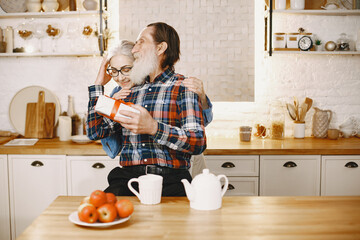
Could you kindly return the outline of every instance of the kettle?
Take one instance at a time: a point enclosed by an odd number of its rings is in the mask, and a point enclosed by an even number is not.
[[[181,180],[184,185],[185,190],[188,198],[190,202],[190,207],[194,209],[201,210],[215,210],[221,208],[222,203],[222,199],[228,187],[228,178],[224,175],[220,175],[216,176],[208,171],[210,169],[203,169],[203,173],[199,174],[193,179],[191,185],[186,178]],[[222,188],[220,180],[223,177],[225,181],[225,184]]]
[[[330,122],[332,118],[332,111],[330,110],[322,110],[314,106],[315,112],[313,116],[313,133],[314,137],[319,138],[326,138],[327,136],[327,131],[329,127]]]

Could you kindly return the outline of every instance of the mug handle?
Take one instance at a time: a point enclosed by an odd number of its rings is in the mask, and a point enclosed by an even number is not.
[[[138,192],[132,187],[131,183],[134,182],[138,182],[139,184],[139,182],[138,178],[133,178],[128,181],[128,186],[129,190],[137,196],[140,201],[141,201],[140,195],[139,192]]]
[[[224,175],[218,175],[217,177],[219,180],[219,182],[221,178],[224,178],[225,182],[225,183],[222,189],[221,195],[224,196],[224,195],[228,188],[228,178]]]

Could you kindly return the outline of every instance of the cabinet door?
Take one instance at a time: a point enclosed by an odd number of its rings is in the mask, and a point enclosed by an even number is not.
[[[320,195],[320,155],[270,155],[268,156],[260,156],[260,195],[269,196],[316,196]]]
[[[65,156],[55,155],[8,155],[9,165],[10,197],[10,202],[12,222],[12,235],[18,237],[33,220],[44,211],[44,210],[58,195],[67,195],[66,176],[66,161]]]
[[[85,196],[90,195],[92,191],[99,189],[100,190],[104,190],[108,186],[107,177],[109,172],[114,168],[119,166],[118,160],[112,159],[106,156],[67,156],[68,172],[69,195],[76,195]]]
[[[210,172],[216,174],[216,175],[220,174],[224,174],[228,177],[233,176],[258,176],[259,170],[259,156],[257,155],[234,156],[228,155],[205,155],[206,164],[207,168],[209,168]]]
[[[0,198],[0,239],[3,240],[10,240],[10,214],[9,201],[8,176],[7,155],[0,155],[0,193],[1,191]]]
[[[360,195],[360,156],[322,156],[322,174],[321,195],[328,196],[333,196],[356,195]]]

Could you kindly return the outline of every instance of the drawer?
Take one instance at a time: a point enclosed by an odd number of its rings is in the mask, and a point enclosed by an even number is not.
[[[85,196],[90,195],[92,191],[99,189],[99,190],[103,190],[108,186],[107,177],[110,171],[114,168],[120,165],[119,164],[118,160],[112,159],[107,156],[68,156],[67,159],[68,175],[68,179],[69,195],[76,195]]]
[[[322,172],[321,191],[321,195],[328,196],[339,196],[360,195],[360,156],[322,156]]]
[[[225,196],[258,196],[258,177],[228,177],[229,185],[228,184],[228,189],[225,194]],[[222,186],[224,185],[224,181],[222,178],[221,183],[222,181]]]
[[[269,196],[316,196],[320,195],[320,155],[269,155],[269,156],[260,156],[260,195]]]
[[[229,177],[232,176],[259,176],[259,156],[257,155],[234,156],[228,155],[205,155],[205,159],[207,168],[209,168],[210,172],[216,175],[223,174]]]

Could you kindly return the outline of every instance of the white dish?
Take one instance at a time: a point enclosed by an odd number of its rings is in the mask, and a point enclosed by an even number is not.
[[[9,108],[9,115],[10,121],[12,125],[19,134],[25,135],[25,131],[26,113],[27,103],[34,102],[35,104],[38,100],[38,94],[40,90],[45,92],[45,103],[51,103],[51,102],[55,103],[55,117],[54,126],[56,126],[61,110],[60,103],[56,95],[49,90],[43,87],[39,86],[29,86],[18,91],[12,99]]]
[[[119,224],[125,222],[129,220],[131,216],[124,218],[118,218],[113,221],[114,222],[104,223],[97,222],[95,223],[88,223],[80,221],[78,216],[78,212],[76,211],[75,211],[71,213],[68,218],[70,222],[71,222],[78,225],[83,226],[99,228],[104,228]]]
[[[30,146],[35,145],[38,141],[38,139],[14,139],[10,141],[3,145],[6,146]]]
[[[73,135],[75,136],[71,136],[71,140],[76,143],[84,144],[85,143],[91,142],[93,140],[91,140],[85,135]]]
[[[7,13],[13,13],[24,12],[27,10],[26,5],[26,0],[0,0],[0,7]]]

